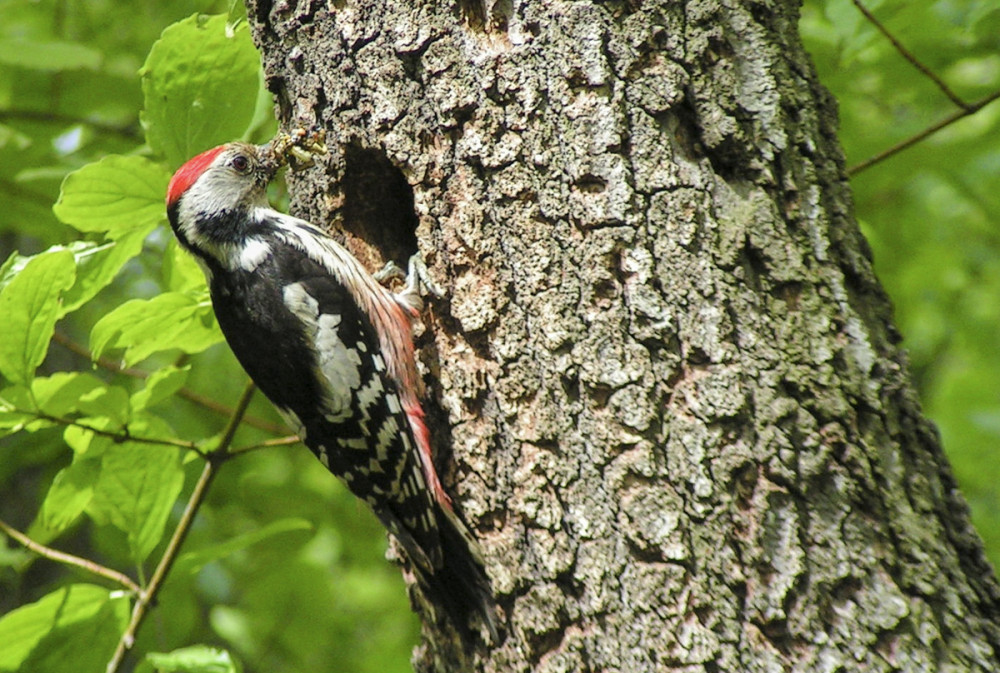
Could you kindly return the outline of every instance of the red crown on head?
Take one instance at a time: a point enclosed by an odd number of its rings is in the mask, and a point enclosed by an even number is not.
[[[219,154],[225,149],[225,144],[206,151],[199,154],[189,160],[175,172],[168,185],[166,203],[168,207],[176,202],[204,172]]]

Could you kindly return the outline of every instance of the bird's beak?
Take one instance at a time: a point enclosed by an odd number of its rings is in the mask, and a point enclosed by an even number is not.
[[[257,146],[257,152],[259,161],[260,169],[264,178],[269,182],[273,179],[277,172],[287,164],[287,160],[285,156],[279,152],[275,145],[278,138],[276,138],[265,144]]]

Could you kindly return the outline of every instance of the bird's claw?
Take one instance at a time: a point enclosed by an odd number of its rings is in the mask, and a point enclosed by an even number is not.
[[[424,304],[422,296],[424,290],[439,298],[445,296],[445,291],[431,278],[421,254],[417,252],[409,258],[408,269],[405,273],[395,262],[390,260],[384,267],[372,276],[382,285],[387,285],[394,280],[404,281],[405,285],[395,296],[398,302],[412,311],[418,312],[422,309]]]
[[[398,264],[394,261],[390,260],[385,264],[383,268],[373,274],[373,277],[381,284],[387,286],[394,280],[397,280],[405,282],[407,278],[406,274]]]
[[[422,255],[418,252],[411,256],[408,263],[408,272],[406,278],[407,283],[404,291],[408,290],[419,294],[421,291],[421,286],[428,292],[438,298],[445,297],[445,290],[432,279]]]

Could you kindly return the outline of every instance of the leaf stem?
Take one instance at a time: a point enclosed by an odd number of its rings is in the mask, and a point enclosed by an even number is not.
[[[139,596],[143,591],[133,580],[126,575],[117,571],[89,560],[57,550],[37,542],[0,519],[0,531],[15,540],[30,551],[46,559],[78,568],[121,585],[134,594]]]

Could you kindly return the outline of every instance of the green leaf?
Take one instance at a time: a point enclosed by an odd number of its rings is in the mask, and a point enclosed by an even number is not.
[[[238,673],[239,669],[230,654],[226,651],[202,645],[197,645],[175,650],[169,653],[147,653],[147,660],[156,668],[159,673]]]
[[[77,456],[86,454],[91,457],[100,457],[112,444],[112,438],[102,435],[98,435],[91,431],[78,426],[67,426],[63,433],[64,441]],[[90,421],[89,425],[100,430],[104,430],[100,423]]]
[[[247,12],[245,3],[241,0],[228,0],[227,31],[231,34],[242,24],[246,22],[247,18]]]
[[[60,294],[74,283],[75,267],[72,254],[66,250],[56,250],[40,254],[30,259],[21,270],[0,292],[0,374],[15,383],[27,383],[32,377],[35,370],[44,358],[58,318],[61,311]]]
[[[37,377],[31,383],[31,388],[34,399],[41,411],[51,416],[64,417],[79,409],[80,398],[96,390],[106,388],[105,383],[92,374],[85,372],[61,372],[48,377]]]
[[[141,252],[145,236],[155,227],[155,223],[123,234],[118,239],[99,244],[91,241],[75,241],[66,246],[57,245],[49,248],[48,253],[66,250],[73,253],[77,271],[75,284],[62,296],[62,306],[59,312],[59,318],[75,310],[94,297],[101,290],[109,285],[126,262]],[[6,286],[34,258],[21,255],[15,252],[9,256],[0,269],[0,289]]]
[[[37,418],[34,408],[34,401],[28,388],[22,385],[15,385],[3,389],[0,393],[0,428],[6,431],[2,434],[11,434],[22,429]]]
[[[259,57],[252,43],[245,22],[227,36],[226,16],[207,17],[195,15],[167,28],[153,47],[141,71],[145,108],[141,116],[150,147],[174,166],[178,166],[196,153],[243,136],[251,120],[258,89]]]
[[[94,490],[93,498],[86,511],[98,522],[107,521],[125,533],[133,560],[140,564],[160,541],[169,513],[183,486],[184,475],[178,449],[131,442],[123,442],[109,447],[102,457],[101,472]]]
[[[165,288],[175,292],[203,291],[206,286],[206,282],[204,273],[195,260],[194,256],[182,248],[175,238],[171,237],[163,258],[162,272]]]
[[[259,529],[240,535],[225,542],[208,548],[183,554],[178,560],[175,569],[178,574],[186,572],[195,573],[208,563],[224,558],[273,536],[294,531],[310,530],[314,527],[311,522],[300,518],[286,518],[271,523]]]
[[[77,265],[77,274],[76,283],[64,294],[62,311],[63,315],[77,309],[95,296],[112,282],[126,262],[138,255],[142,250],[144,240],[153,227],[148,227],[122,234],[118,239],[100,245],[82,242],[74,243],[70,247],[74,252]]]
[[[33,414],[15,411],[5,404],[4,400],[0,398],[0,430],[2,430],[1,436],[12,434],[25,428],[26,425],[36,418]]]
[[[104,316],[94,327],[91,334],[91,348],[95,358],[113,348],[125,348],[124,361],[127,367],[159,351],[177,349],[190,353],[197,353],[220,341],[222,336],[215,322],[210,303],[204,290],[197,293],[166,292],[149,300],[131,300]]]
[[[97,617],[105,617],[104,608],[111,606],[109,625],[116,630],[124,629],[127,619],[128,601],[119,594],[97,586],[86,584],[75,584],[54,591],[36,602],[11,611],[0,619],[0,643],[4,644],[0,651],[0,671],[17,671],[33,654],[35,650],[50,649],[41,646],[43,640],[51,641],[55,637],[71,632],[74,626],[81,626]],[[74,655],[63,660],[61,671],[65,671],[67,661],[74,661],[74,670],[84,670],[78,658],[87,656],[87,651],[79,651]],[[26,667],[22,670],[40,673],[40,668]],[[95,643],[88,650],[93,651]]]
[[[72,625],[55,629],[46,635],[33,650],[20,669],[32,673],[66,673],[68,662],[72,662],[72,671],[82,673],[103,673],[129,618],[129,602],[124,593],[116,592],[103,604],[95,615]]]
[[[44,71],[82,70],[97,70],[100,66],[103,57],[100,52],[81,44],[61,41],[39,41],[14,38],[16,39],[0,39],[0,64]]]
[[[106,430],[113,431],[121,428],[128,424],[130,413],[128,393],[122,388],[117,386],[109,386],[95,389],[81,396],[77,405],[80,412],[89,416],[87,424],[92,427],[99,427]]]
[[[84,511],[92,499],[96,482],[100,475],[100,461],[87,457],[76,456],[73,463],[58,472],[51,485],[37,517],[28,532],[29,536],[44,545],[72,525]]]
[[[185,383],[191,368],[190,365],[181,368],[170,366],[164,367],[152,373],[146,381],[144,388],[133,394],[130,401],[131,409],[135,412],[151,407],[176,393]]]
[[[88,165],[68,175],[62,185],[59,198],[52,211],[63,222],[83,232],[103,231],[114,239],[136,231],[144,232],[143,237],[154,227],[165,219],[164,199],[170,176],[162,167],[143,157],[111,155]]]
[[[6,287],[33,257],[27,256],[23,256],[14,250],[0,266],[0,290]]]

